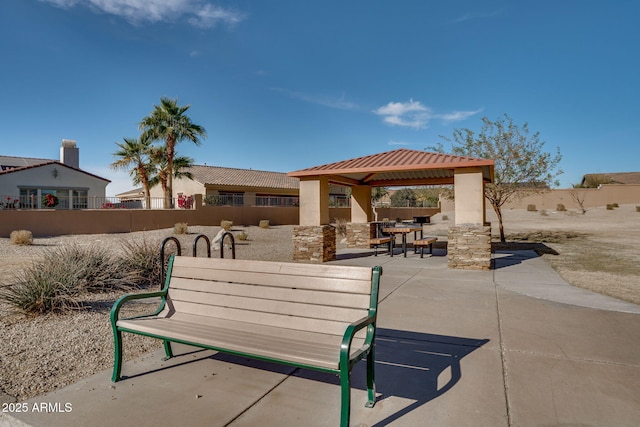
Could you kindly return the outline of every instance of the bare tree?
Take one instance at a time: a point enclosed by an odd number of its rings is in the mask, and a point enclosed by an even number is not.
[[[521,126],[515,125],[510,117],[506,114],[493,122],[486,117],[482,117],[483,125],[479,134],[467,129],[455,129],[452,138],[441,137],[452,144],[452,154],[476,157],[494,160],[494,183],[486,185],[485,196],[498,216],[501,242],[505,242],[503,219],[501,210],[503,205],[513,198],[520,198],[526,193],[545,191],[551,185],[558,185],[556,177],[563,172],[557,168],[562,157],[558,149],[555,155],[543,151],[545,142],[539,140],[539,131],[530,135],[527,122]]]
[[[580,187],[578,187],[574,186],[574,188],[570,190],[569,194],[573,201],[577,203],[583,215],[587,212],[584,205],[585,200],[586,196],[586,191],[580,191]]]

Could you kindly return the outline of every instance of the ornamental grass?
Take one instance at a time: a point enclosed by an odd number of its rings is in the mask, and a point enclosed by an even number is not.
[[[30,314],[40,314],[50,312],[64,312],[81,306],[83,294],[107,292],[149,287],[152,284],[157,284],[160,276],[161,266],[157,245],[151,245],[147,243],[123,242],[123,255],[117,255],[102,247],[73,245],[58,248],[45,254],[42,259],[34,262],[19,273],[14,281],[0,290],[0,299],[19,311]]]

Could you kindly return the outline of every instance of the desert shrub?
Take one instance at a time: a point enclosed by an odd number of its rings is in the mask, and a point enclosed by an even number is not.
[[[77,281],[76,285],[80,291],[99,292],[128,288],[135,279],[138,274],[126,269],[121,257],[117,257],[111,252],[105,248],[97,246],[90,246],[70,245],[45,254],[43,262],[53,264],[58,263],[75,272]]]
[[[636,212],[640,212],[640,206],[636,206]]]
[[[335,222],[336,233],[341,236],[346,236],[347,232],[347,220],[343,218],[337,218],[336,217]]]
[[[556,209],[558,211],[562,211],[562,212],[566,211],[566,208],[564,204],[560,203],[558,203]]]
[[[143,240],[141,241],[123,241],[123,247],[124,251],[120,258],[120,265],[125,270],[131,272],[129,287],[143,288],[158,284],[160,280],[163,266],[159,256],[159,243]]]
[[[607,204],[606,207],[607,210],[614,210],[614,205],[612,204]]]
[[[238,240],[243,241],[247,240],[248,236],[248,234],[244,231],[243,231],[236,236]]]
[[[25,230],[17,230],[10,233],[10,240],[12,244],[17,245],[33,245],[33,236],[31,231]]]
[[[176,223],[174,226],[174,234],[180,235],[189,233],[188,232],[188,224],[184,222],[180,222],[182,223]]]
[[[617,203],[612,203],[612,205],[614,208],[618,208],[619,206],[619,204]]]
[[[533,212],[537,211],[536,206],[535,204],[528,204],[527,207],[527,211],[532,212]]]
[[[398,223],[402,223],[403,219],[402,221],[402,218],[398,217],[397,216],[395,220],[397,224]]]
[[[4,301],[16,309],[26,313],[37,314],[41,313],[66,311],[78,306],[76,298],[80,291],[78,284],[77,274],[62,263],[53,263],[36,262],[17,273],[16,281],[11,285],[0,289],[0,299]]]
[[[233,225],[233,222],[228,220],[222,220],[220,225],[224,230],[229,231],[230,231]]]
[[[443,221],[447,221],[449,219],[448,215],[442,215],[442,219]]]
[[[42,259],[19,272],[15,281],[0,291],[0,299],[17,309],[26,313],[62,312],[79,306],[79,299],[84,293],[101,292],[139,287],[156,282],[160,271],[160,262],[156,252],[149,245],[131,244],[124,246],[124,255],[116,256],[103,247],[73,245],[58,248],[45,254]]]
[[[269,220],[260,220],[259,223],[259,227],[264,229],[268,229],[270,227]]]

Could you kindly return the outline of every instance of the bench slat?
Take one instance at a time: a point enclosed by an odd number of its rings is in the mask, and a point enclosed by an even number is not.
[[[343,322],[351,322],[367,315],[367,311],[363,309],[357,309],[283,301],[219,294],[215,294],[208,292],[199,292],[177,289],[172,289],[169,294],[172,301],[177,301],[190,302],[215,307],[215,306],[270,313],[299,317],[332,320]]]
[[[309,342],[324,346],[335,347],[339,347],[341,342],[342,337],[330,334],[300,330],[287,329],[260,324],[249,323],[242,321],[238,321],[201,316],[184,313],[172,313],[170,319],[188,323],[232,330],[239,334],[246,335],[259,335],[266,339],[274,338],[291,340],[299,342]],[[364,341],[365,334],[365,330],[361,330],[356,335],[354,342],[354,347],[360,347]]]
[[[363,280],[328,278],[307,276],[308,277],[286,275],[274,273],[266,273],[247,271],[238,271],[200,267],[174,266],[172,273],[172,278],[179,277],[193,279],[203,279],[205,280],[213,278],[218,281],[225,282],[254,284],[281,287],[290,287],[294,286],[298,288],[304,289],[366,294],[370,294],[371,290],[371,278]]]
[[[217,326],[195,325],[189,322],[184,322],[172,319],[152,318],[117,322],[120,328],[131,328],[142,332],[229,350],[242,352],[299,363],[309,364],[334,369],[338,368],[339,354],[339,345],[329,346],[315,343],[311,340],[301,341],[270,337],[266,339],[261,335],[247,333],[234,329],[228,329]]]
[[[371,281],[371,268],[365,267],[344,266],[279,262],[245,260],[210,258],[198,258],[182,256],[176,256],[174,260],[174,268],[183,266],[188,267],[201,267],[205,265],[209,268],[223,270],[254,272],[258,272],[262,274],[277,274],[295,276],[321,277],[326,278],[360,280]]]
[[[165,310],[162,314],[169,313],[173,311],[233,320],[284,328],[303,330],[336,335],[342,335],[350,322],[342,322],[331,320],[297,317],[279,314],[252,311],[226,307],[219,307],[180,301],[168,300]],[[366,311],[363,311],[362,317],[366,316]]]
[[[276,287],[264,285],[244,284],[195,279],[188,279],[177,277],[172,277],[170,291],[172,294],[177,290],[188,290],[230,295],[255,297],[267,299],[324,305],[331,305],[339,307],[347,307],[352,308],[356,307],[369,308],[370,296],[363,294],[351,294],[339,292],[321,291],[302,289],[293,289],[282,287]]]

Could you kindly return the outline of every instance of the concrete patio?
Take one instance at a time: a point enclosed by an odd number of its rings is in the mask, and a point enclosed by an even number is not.
[[[434,256],[373,256],[373,251],[349,249],[338,253],[337,265],[383,266],[378,325],[376,377],[378,400],[374,409],[364,408],[366,397],[364,361],[354,368],[351,421],[353,426],[532,426],[555,425],[640,426],[640,307],[571,287],[532,251],[495,253],[495,270],[488,271],[448,270],[444,251],[436,249]],[[0,413],[0,426],[58,426],[79,425],[102,426],[335,426],[339,423],[340,395],[337,379],[328,375],[249,360],[181,346],[178,357],[165,362],[160,351],[124,363],[125,380],[112,384],[107,370],[56,392],[27,401],[28,413]],[[33,412],[43,403],[55,412]]]

